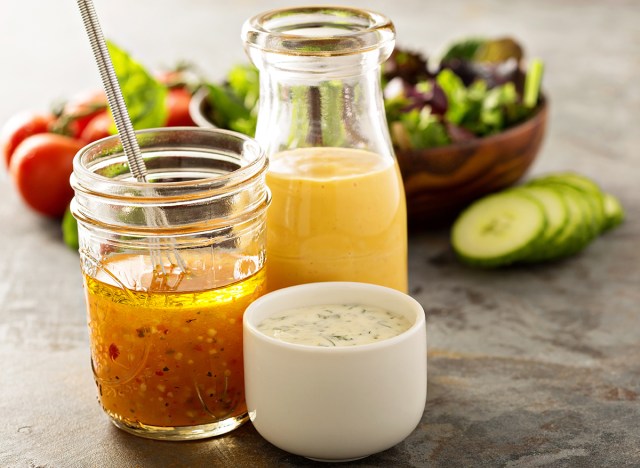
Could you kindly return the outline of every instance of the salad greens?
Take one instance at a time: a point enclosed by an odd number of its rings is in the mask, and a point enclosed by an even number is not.
[[[209,83],[205,86],[209,89],[208,99],[211,111],[210,117],[216,126],[233,130],[253,136],[255,132],[257,120],[257,105],[259,94],[259,76],[256,68],[249,65],[237,65],[231,69],[227,75],[227,81],[222,84]]]
[[[528,118],[534,112],[539,100],[543,66],[541,60],[532,60],[526,75],[521,69],[522,48],[511,38],[494,39],[470,38],[455,43],[443,54],[435,76],[414,80],[395,71],[399,66],[385,66],[385,107],[393,141],[399,149],[421,149],[440,146],[495,134]],[[423,58],[417,57],[413,62],[427,63]],[[416,72],[423,76],[429,76],[423,72]]]
[[[543,67],[541,60],[533,59],[526,74],[522,67],[523,52],[521,46],[511,38],[488,39],[475,37],[461,40],[451,45],[442,56],[434,71],[430,70],[427,59],[419,53],[397,48],[383,66],[382,75],[385,109],[394,145],[402,150],[430,148],[473,139],[498,133],[525,120],[533,114],[539,102]],[[241,65],[230,70],[223,84],[208,84],[209,91],[210,117],[217,126],[253,135],[255,131],[259,90],[258,71],[250,65]]]
[[[137,130],[164,126],[167,121],[168,113],[165,101],[167,96],[167,88],[150,74],[140,63],[136,61],[126,52],[110,41],[106,41],[109,51],[133,127]],[[61,227],[64,243],[74,250],[78,250],[78,229],[76,220],[67,208],[62,221]],[[109,131],[113,134],[118,133],[113,123]]]
[[[166,123],[168,115],[165,103],[167,88],[157,80],[139,63],[123,50],[110,41],[106,41],[108,48],[121,89],[134,129],[161,127]],[[110,133],[116,133],[115,124]]]
[[[63,238],[63,240],[67,246],[74,250],[78,250],[79,246],[79,238],[77,222],[71,213],[70,209],[67,207],[62,220],[61,227]]]

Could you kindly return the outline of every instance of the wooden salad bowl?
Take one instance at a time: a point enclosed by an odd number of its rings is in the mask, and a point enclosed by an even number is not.
[[[486,137],[435,148],[416,150],[405,150],[395,149],[404,183],[409,221],[412,225],[430,226],[449,221],[471,202],[482,196],[513,185],[523,176],[534,160],[540,148],[545,132],[548,110],[548,102],[543,99],[535,113],[527,120],[500,133]]]
[[[536,157],[544,136],[547,118],[547,101],[543,99],[537,110],[531,118],[496,135],[440,147],[420,150],[395,150],[404,182],[409,222],[412,225],[438,225],[450,221],[468,204],[479,197],[512,185],[522,177]],[[208,119],[207,90],[201,89],[191,100],[190,113],[197,126],[211,128],[216,126]]]

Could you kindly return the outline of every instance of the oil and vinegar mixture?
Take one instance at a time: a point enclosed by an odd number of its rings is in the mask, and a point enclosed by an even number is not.
[[[187,274],[158,276],[143,257],[124,255],[111,257],[94,276],[84,276],[87,300],[93,370],[101,404],[115,422],[130,428],[160,427],[171,428],[209,424],[232,417],[241,417],[245,412],[242,342],[242,316],[247,306],[264,292],[265,275],[263,269],[250,270],[248,276],[238,273],[246,264],[237,256],[217,257],[214,262],[209,257],[190,254],[183,257],[189,267]],[[141,278],[136,288],[126,288],[112,278],[126,276]],[[240,276],[245,278],[232,283],[227,279]],[[147,271],[141,277],[139,271]]]

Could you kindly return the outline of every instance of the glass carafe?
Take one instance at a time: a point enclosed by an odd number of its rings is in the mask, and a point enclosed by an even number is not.
[[[260,71],[260,100],[256,138],[271,159],[266,181],[273,195],[267,223],[267,288],[273,290],[292,285],[317,281],[357,281],[383,285],[407,292],[407,234],[405,201],[401,177],[389,137],[380,84],[380,65],[390,56],[395,40],[395,30],[389,19],[377,13],[345,7],[303,7],[271,11],[255,16],[245,23],[242,34],[248,55]]]

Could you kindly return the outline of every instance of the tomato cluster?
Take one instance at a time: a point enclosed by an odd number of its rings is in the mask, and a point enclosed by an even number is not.
[[[73,157],[84,145],[108,136],[113,125],[112,117],[108,111],[106,97],[103,91],[96,90],[79,94],[65,104],[62,110],[56,114],[50,113],[22,112],[9,119],[0,132],[0,154],[9,172],[20,195],[26,204],[37,212],[50,217],[58,218],[62,216],[73,196],[69,181],[72,170]],[[168,90],[166,101],[168,116],[165,126],[190,126],[194,125],[188,111],[191,94],[184,85],[170,86]]]

